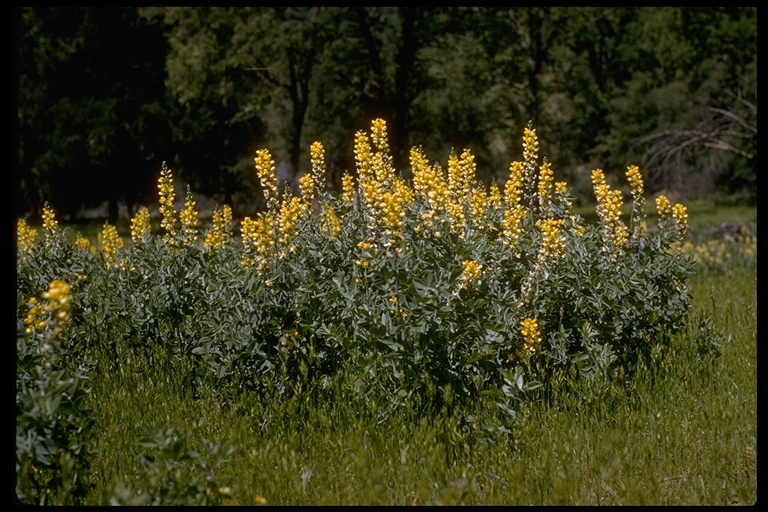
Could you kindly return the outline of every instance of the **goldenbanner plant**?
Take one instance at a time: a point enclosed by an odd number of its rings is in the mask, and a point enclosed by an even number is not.
[[[253,162],[266,197],[266,210],[240,221],[238,237],[227,204],[216,210],[210,230],[201,233],[190,189],[181,212],[174,211],[173,173],[164,162],[158,184],[161,220],[159,233],[152,234],[147,209],[140,209],[131,224],[131,243],[125,244],[107,223],[95,248],[79,236],[73,244],[55,227],[54,211],[46,209],[44,244],[23,220],[18,221],[17,302],[20,356],[33,352],[36,337],[20,328],[34,306],[27,302],[58,279],[71,284],[67,327],[53,332],[67,370],[78,378],[121,380],[143,366],[175,376],[193,397],[209,386],[231,403],[250,393],[296,403],[299,417],[323,402],[325,392],[343,386],[345,395],[383,422],[400,410],[429,415],[484,396],[497,405],[503,421],[492,428],[509,433],[522,400],[546,397],[551,383],[565,378],[623,378],[640,365],[651,366],[662,357],[671,336],[684,325],[691,302],[686,281],[695,264],[685,249],[687,218],[685,207],[658,197],[658,225],[649,228],[643,207],[642,176],[633,165],[626,172],[634,207],[628,222],[620,214],[623,191],[611,188],[601,169],[592,173],[599,222],[590,224],[571,211],[572,197],[565,182],[556,182],[551,164],[539,157],[536,131],[528,125],[523,136],[523,161],[512,162],[505,186],[484,186],[475,179],[474,156],[468,151],[450,155],[446,168],[430,162],[418,147],[411,151],[410,185],[392,167],[384,120],[373,120],[370,134],[358,132],[355,138],[356,174],[346,174],[341,196],[324,190],[324,150],[318,141],[311,146],[311,171],[300,179],[301,196],[278,187],[269,150],[258,150]],[[142,503],[183,503],[181,496],[158,501],[148,496],[164,481],[160,476],[143,491]],[[30,480],[31,464],[22,463],[26,450],[17,443],[17,479]],[[46,367],[21,358],[16,379],[21,390],[31,367]],[[208,504],[220,498],[210,485],[195,490]],[[57,444],[65,446],[83,434],[65,431]],[[178,447],[165,455],[200,462]],[[17,410],[18,437],[31,429]],[[88,419],[87,411],[75,408],[73,426]],[[24,498],[42,504],[41,495],[24,491]],[[116,501],[133,502],[125,486]],[[83,475],[87,468],[86,451],[80,451]]]
[[[81,503],[89,489],[89,468],[93,453],[90,443],[94,419],[86,404],[89,391],[87,380],[93,364],[91,359],[70,357],[77,350],[69,344],[67,333],[71,318],[71,285],[79,268],[71,247],[67,247],[50,206],[46,204],[44,210],[45,242],[35,249],[34,244],[20,244],[20,260],[31,264],[19,276],[20,288],[34,289],[45,281],[49,281],[40,294],[18,295],[17,311],[27,311],[17,320],[16,397],[16,495],[23,502],[44,505],[71,505]],[[32,241],[31,232],[25,231],[26,241]],[[26,227],[20,225],[20,236]]]

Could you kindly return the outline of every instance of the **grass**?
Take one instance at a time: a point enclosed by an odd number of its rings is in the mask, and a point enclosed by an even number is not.
[[[376,419],[375,404],[354,404],[345,399],[342,382],[323,393],[322,402],[304,403],[300,400],[278,403],[265,397],[245,397],[231,404],[221,400],[214,389],[201,389],[194,397],[170,369],[137,360],[123,361],[122,370],[94,379],[92,397],[97,416],[99,456],[92,467],[94,490],[87,503],[106,505],[118,485],[137,485],[145,476],[139,461],[139,439],[148,433],[150,425],[169,424],[193,448],[205,455],[204,440],[233,443],[237,450],[215,471],[216,479],[231,475],[229,503],[247,505],[264,502],[276,505],[427,505],[432,504],[589,505],[711,505],[754,504],[756,500],[756,274],[739,270],[727,275],[711,274],[692,278],[694,305],[689,326],[677,335],[654,372],[642,371],[622,382],[580,381],[568,389],[555,385],[552,404],[532,403],[521,409],[511,436],[493,429],[499,414],[486,403],[477,403],[420,419],[406,410],[380,424]]]

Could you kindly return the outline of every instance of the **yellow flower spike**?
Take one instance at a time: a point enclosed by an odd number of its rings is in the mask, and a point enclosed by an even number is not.
[[[642,176],[639,169],[637,165],[632,165],[628,167],[626,174],[629,183],[631,187],[631,191],[632,195],[635,200],[642,198],[643,194],[643,183]]]
[[[341,232],[341,225],[332,206],[326,203],[323,208],[323,220],[322,229],[325,234],[333,238]]]
[[[483,265],[478,262],[474,260],[463,260],[462,265],[464,268],[463,273],[461,278],[464,283],[472,282],[476,280],[482,275],[483,269]]]
[[[545,160],[539,168],[539,177],[538,188],[539,204],[541,211],[545,211],[548,208],[551,201],[551,197],[554,180],[554,174],[550,163]]]
[[[345,204],[350,205],[354,204],[355,191],[354,180],[353,176],[349,172],[345,172],[342,177],[342,200]]]
[[[172,171],[167,167],[166,162],[162,162],[161,169],[161,174],[158,181],[159,199],[159,209],[162,216],[161,225],[166,231],[166,238],[173,238],[175,234],[175,192],[173,184]]]
[[[502,200],[500,188],[496,182],[494,182],[489,186],[488,197],[488,205],[495,209],[500,209],[502,206]]]
[[[526,318],[521,321],[521,332],[524,343],[524,350],[531,354],[536,352],[537,347],[541,344],[542,340],[537,321],[532,318]]]
[[[25,220],[22,218],[17,221],[17,245],[19,253],[29,253],[35,245],[37,238],[37,230],[29,226]]]
[[[537,167],[539,146],[536,132],[530,123],[524,130],[523,141],[523,189],[525,194],[528,199],[528,206],[532,206],[531,202],[533,193]]]
[[[118,250],[123,247],[124,244],[117,231],[116,227],[106,222],[98,236],[98,240],[102,251],[104,255],[107,268],[116,263],[116,255]]]
[[[672,213],[671,205],[669,200],[665,195],[660,195],[655,199],[657,210],[660,220],[664,221],[670,218]]]
[[[315,196],[315,183],[312,174],[303,174],[299,179],[299,187],[302,201],[309,205],[313,203]]]
[[[44,204],[42,218],[43,216],[43,227],[46,233],[45,240],[46,238],[46,245],[51,243],[54,236],[58,230],[58,222],[56,221],[54,212],[52,208],[47,201]]]
[[[231,235],[232,229],[232,211],[230,205],[224,205],[214,209],[212,219],[212,227],[206,236],[203,242],[203,247],[210,249],[221,249],[225,247]]]
[[[276,180],[275,167],[274,161],[268,149],[262,149],[257,151],[254,160],[257,176],[260,182],[265,198],[268,210],[273,213],[276,211],[278,203],[278,189]]]
[[[688,221],[687,208],[682,204],[678,203],[674,205],[672,214],[675,220],[675,224],[677,229],[680,240],[683,240],[687,234],[688,226]]]
[[[325,152],[322,143],[315,141],[310,147],[311,173],[314,186],[314,189],[322,195],[325,187],[324,181],[326,172],[325,157]]]
[[[131,237],[133,242],[137,243],[143,240],[151,234],[151,230],[150,213],[147,207],[141,207],[136,213],[134,217],[131,220]]]
[[[198,214],[196,210],[196,203],[194,199],[189,186],[187,186],[187,193],[186,193],[184,205],[180,214],[180,217],[182,229],[182,243],[186,246],[190,246],[197,240],[199,223]]]
[[[543,236],[541,246],[539,252],[539,260],[543,262],[551,261],[557,258],[563,253],[565,245],[565,238],[559,235],[562,235],[564,220],[548,218],[536,221],[536,226],[540,228]]]
[[[505,203],[508,208],[512,208],[519,204],[523,190],[524,170],[522,162],[516,161],[511,163],[510,168],[510,175],[505,185],[504,194]]]

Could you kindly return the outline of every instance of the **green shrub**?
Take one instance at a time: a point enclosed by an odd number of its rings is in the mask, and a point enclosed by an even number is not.
[[[85,378],[125,379],[124,368],[148,365],[174,376],[192,396],[210,385],[228,402],[253,392],[284,402],[318,403],[326,389],[345,381],[349,402],[364,404],[381,423],[398,410],[430,415],[487,396],[499,407],[504,424],[498,429],[510,432],[521,401],[551,396],[551,385],[578,378],[607,380],[627,377],[638,368],[650,368],[661,359],[672,335],[685,325],[691,302],[687,280],[696,268],[686,249],[687,217],[685,206],[657,197],[658,223],[649,227],[645,214],[642,179],[636,166],[627,168],[628,190],[612,189],[601,170],[592,171],[598,221],[589,223],[571,211],[572,198],[566,183],[556,182],[549,162],[539,158],[535,129],[525,129],[522,162],[513,162],[504,188],[478,184],[470,151],[450,155],[446,170],[413,148],[409,184],[392,169],[384,121],[374,120],[370,134],[356,133],[356,176],[345,176],[341,195],[325,192],[323,150],[319,142],[311,146],[312,170],[300,180],[300,197],[279,193],[269,151],[259,150],[254,163],[266,197],[266,211],[240,221],[238,237],[228,207],[217,209],[211,229],[199,231],[194,201],[188,190],[182,212],[175,212],[171,171],[164,164],[159,182],[162,231],[152,234],[146,209],[132,219],[132,240],[126,245],[106,223],[95,248],[79,237],[71,244],[47,208],[43,243],[24,221],[18,222],[17,311],[21,330],[30,311],[27,301],[57,279],[71,284],[71,304],[65,327],[46,335],[67,364],[49,366],[33,354],[41,339],[36,333],[19,333],[17,439],[42,431],[51,441],[44,449],[66,458],[50,464],[48,481],[40,481],[31,465],[41,462],[41,451],[17,441],[17,475],[22,499],[47,504],[41,490],[47,485],[60,502],[81,494],[87,481],[89,412],[82,407]],[[155,440],[167,462],[146,458],[147,480],[138,488],[118,491],[113,499],[121,503],[218,503],[220,482],[205,475],[203,484],[172,461],[189,460],[205,471],[205,463],[183,447]],[[33,394],[64,407],[39,414]],[[631,216],[621,215],[623,196],[632,196]],[[715,348],[702,341],[701,351]]]

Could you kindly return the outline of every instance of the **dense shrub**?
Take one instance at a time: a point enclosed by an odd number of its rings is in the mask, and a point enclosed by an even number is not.
[[[341,195],[323,190],[325,168],[322,144],[311,145],[312,172],[300,178],[300,197],[279,189],[268,150],[257,151],[254,165],[266,197],[266,210],[241,220],[237,235],[229,206],[216,208],[211,229],[200,230],[195,201],[188,189],[181,212],[176,212],[172,172],[163,164],[158,182],[161,232],[151,233],[148,210],[142,208],[133,219],[128,244],[106,223],[96,246],[80,236],[71,244],[47,206],[43,242],[23,220],[18,222],[18,345],[17,477],[25,498],[44,503],[33,464],[42,464],[61,477],[85,486],[86,456],[83,433],[90,427],[88,411],[81,408],[84,372],[119,375],[126,360],[140,360],[178,376],[193,394],[202,381],[214,383],[224,398],[254,391],[280,399],[321,392],[339,373],[352,377],[348,400],[377,404],[380,419],[405,406],[437,411],[460,401],[489,395],[511,417],[528,390],[545,387],[556,371],[589,377],[630,372],[639,364],[652,364],[684,322],[691,303],[686,282],[695,265],[684,249],[687,227],[686,207],[658,196],[656,225],[650,226],[645,213],[642,176],[636,166],[627,168],[628,189],[612,189],[601,170],[591,172],[599,222],[589,224],[570,210],[573,199],[565,182],[555,182],[551,164],[539,157],[536,131],[528,126],[523,139],[523,161],[512,163],[506,184],[483,187],[476,179],[472,153],[451,154],[445,167],[431,163],[419,148],[412,149],[409,183],[392,167],[384,121],[374,120],[370,134],[356,133],[356,175],[345,175]],[[67,314],[56,326],[29,320],[28,301],[55,280],[65,283],[69,294]],[[30,433],[44,432],[57,446],[47,449],[83,465],[73,475],[23,442]],[[35,385],[61,397],[67,411],[42,413],[29,404]],[[54,340],[67,357],[61,369],[31,356],[43,340]],[[632,198],[632,216],[621,216],[624,195]],[[198,488],[210,503],[219,499],[214,488]],[[59,481],[58,488],[72,489],[72,482]]]

